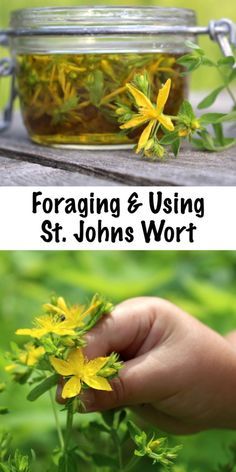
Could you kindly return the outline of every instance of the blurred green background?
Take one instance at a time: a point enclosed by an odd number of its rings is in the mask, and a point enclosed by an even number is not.
[[[236,327],[236,252],[96,252],[0,252],[0,364],[1,368],[0,383],[7,377],[2,368],[5,364],[4,351],[8,349],[16,328],[30,326],[32,317],[40,313],[42,304],[48,300],[51,294],[55,293],[63,296],[72,303],[86,302],[96,291],[107,297],[115,304],[129,297],[154,295],[167,298],[223,334]],[[34,472],[42,472],[44,465],[44,458],[49,446],[52,450],[56,442],[53,420],[47,395],[37,403],[31,404],[25,400],[27,389],[13,385],[0,397],[0,405],[9,405],[12,414],[1,418],[1,429],[13,429],[15,436],[15,445],[27,450],[33,447],[39,454],[39,467],[34,468]],[[214,431],[177,439],[185,445],[180,457],[180,463],[186,464],[189,472],[212,471],[217,463],[227,459],[227,447],[229,443],[236,440],[236,432]]]
[[[235,0],[227,0],[220,2],[213,0],[158,0],[160,1],[152,0],[110,0],[105,2],[98,2],[98,4],[113,5],[136,5],[174,7],[183,7],[195,9],[197,13],[199,24],[204,25],[208,23],[210,19],[218,19],[228,17],[236,22]],[[1,0],[0,9],[0,27],[7,27],[11,11],[15,9],[31,7],[61,6],[78,5],[97,5],[93,0],[86,0],[86,2],[79,0],[52,0],[48,1],[42,0],[34,0],[33,2],[28,0]],[[216,71],[207,69],[207,74],[203,69],[194,73],[192,87],[195,88],[206,90],[218,85],[220,80]],[[200,43],[207,51],[211,57],[215,58],[219,56],[219,48],[209,39],[205,38],[201,38]],[[0,107],[6,100],[6,80],[0,80]]]

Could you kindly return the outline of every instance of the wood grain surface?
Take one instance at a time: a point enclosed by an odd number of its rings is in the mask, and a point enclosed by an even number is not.
[[[132,151],[112,151],[64,150],[41,146],[30,143],[20,117],[19,113],[15,113],[15,119],[11,129],[0,135],[0,185],[26,185],[87,186],[92,185],[96,186],[103,185],[133,185],[194,186],[225,186],[236,185],[236,148],[228,150],[223,153],[210,153],[193,150],[186,146],[177,159],[168,158],[163,162],[151,162],[143,160]]]

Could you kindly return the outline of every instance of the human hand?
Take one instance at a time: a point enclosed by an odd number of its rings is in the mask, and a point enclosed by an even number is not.
[[[132,407],[161,429],[177,434],[191,433],[210,428],[236,428],[236,411],[234,394],[236,390],[236,351],[232,343],[167,301],[156,298],[145,297],[128,300],[117,306],[111,314],[103,318],[87,336],[88,344],[85,351],[88,358],[107,355],[114,351],[119,353],[124,361],[124,366],[118,377],[111,382],[113,392],[102,392],[89,389],[84,395],[83,399],[87,411],[102,411],[123,406]]]

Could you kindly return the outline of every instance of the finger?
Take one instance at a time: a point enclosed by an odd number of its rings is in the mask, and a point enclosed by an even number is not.
[[[62,398],[62,391],[65,384],[64,378],[60,377],[59,382],[57,386],[56,395],[56,401],[60,404],[65,404],[66,402],[66,400]]]
[[[137,415],[141,417],[149,423],[161,430],[165,432],[173,434],[180,435],[192,434],[200,431],[200,428],[193,425],[184,424],[181,420],[170,416],[154,408],[150,404],[146,404],[138,406],[131,408]]]
[[[118,377],[110,381],[112,391],[108,392],[93,390],[89,389],[84,393],[83,400],[88,412],[103,411],[123,406],[128,406],[160,401],[165,397],[166,393],[167,384],[170,384],[168,369],[165,364],[161,364],[155,356],[150,353],[137,357],[137,358],[126,362],[120,372]]]
[[[165,302],[157,298],[143,297],[126,301],[117,306],[112,313],[104,317],[86,336],[87,346],[85,350],[87,357],[92,358],[109,354],[113,351],[120,353],[124,359],[130,359],[137,355],[145,342],[145,351],[149,349],[148,342],[149,337],[152,326],[156,319],[163,314],[163,306]],[[160,322],[159,332],[156,342],[161,335],[165,324]]]
[[[225,337],[225,338],[231,345],[235,350],[236,348],[236,331],[235,331],[228,333]]]

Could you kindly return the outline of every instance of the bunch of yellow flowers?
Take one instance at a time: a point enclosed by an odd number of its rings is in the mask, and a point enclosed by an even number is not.
[[[43,305],[44,315],[35,317],[32,328],[17,329],[16,335],[30,337],[31,341],[26,343],[21,349],[16,343],[8,356],[12,361],[4,369],[13,375],[13,379],[22,383],[29,381],[33,384],[36,372],[38,379],[44,381],[51,375],[59,374],[63,379],[63,386],[62,396],[65,400],[77,397],[84,388],[89,388],[108,391],[112,390],[109,380],[118,374],[121,365],[116,354],[112,354],[107,357],[100,357],[90,360],[86,359],[82,349],[85,345],[85,335],[99,320],[103,316],[107,315],[112,310],[112,305],[95,294],[88,307],[81,305],[68,305],[63,297],[53,298],[51,302]],[[54,379],[59,381],[59,377]]]

